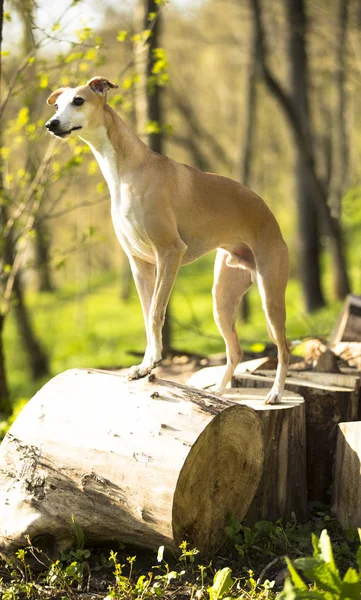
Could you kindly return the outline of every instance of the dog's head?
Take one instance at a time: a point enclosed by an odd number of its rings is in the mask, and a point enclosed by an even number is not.
[[[54,91],[49,97],[47,101],[48,104],[54,106],[56,113],[45,125],[49,132],[58,137],[63,138],[70,135],[73,131],[77,131],[86,128],[89,123],[96,127],[102,117],[101,110],[106,102],[107,90],[119,87],[107,79],[102,77],[93,77],[85,85],[74,88],[60,88]]]

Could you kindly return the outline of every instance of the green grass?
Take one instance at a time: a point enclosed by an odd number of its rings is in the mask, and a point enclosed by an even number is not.
[[[28,293],[27,303],[37,335],[49,354],[52,375],[74,367],[129,366],[138,360],[128,353],[132,350],[143,352],[145,345],[144,325],[139,300],[133,285],[129,301],[120,300],[118,277],[116,273],[108,272],[64,286],[53,293]],[[224,345],[213,320],[211,291],[213,275],[213,256],[209,256],[192,265],[182,268],[176,283],[171,303],[174,348],[207,355],[224,350]],[[331,330],[341,306],[338,301],[310,316],[305,313],[299,282],[291,278],[287,291],[287,309],[288,313],[287,330],[290,339],[318,335],[326,336]],[[19,338],[13,315],[9,314],[5,327],[5,344],[6,362],[12,400],[15,405],[31,397],[45,381],[32,382],[28,369],[26,354]],[[243,347],[248,348],[254,343],[269,341],[264,317],[257,289],[253,286],[250,293],[252,315],[249,323],[237,326]]]

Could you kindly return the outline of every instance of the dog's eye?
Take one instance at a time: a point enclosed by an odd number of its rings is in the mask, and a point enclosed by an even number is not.
[[[84,99],[80,97],[78,97],[73,100],[73,104],[76,106],[80,106],[84,103]]]
[[[58,110],[58,105],[56,104],[54,104],[54,109],[57,110]]]

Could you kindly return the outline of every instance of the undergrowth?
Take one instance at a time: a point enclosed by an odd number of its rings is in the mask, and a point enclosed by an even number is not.
[[[113,600],[141,600],[145,599],[184,600],[218,600],[232,598],[239,600],[272,600],[278,598],[282,600],[358,600],[360,596],[361,549],[357,532],[352,530],[344,531],[322,506],[313,506],[310,521],[305,524],[298,523],[295,517],[286,523],[281,520],[276,522],[260,521],[251,526],[241,523],[234,517],[230,517],[226,532],[229,541],[216,556],[207,559],[185,541],[180,545],[178,553],[172,555],[161,547],[153,552],[136,551],[121,546],[111,549],[89,549],[84,547],[84,537],[80,528],[75,522],[77,546],[56,558],[51,558],[44,552],[30,545],[19,550],[10,562],[0,561],[0,592],[2,600]]]

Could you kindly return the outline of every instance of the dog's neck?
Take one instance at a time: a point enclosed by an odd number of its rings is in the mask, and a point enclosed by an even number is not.
[[[87,128],[87,132],[79,136],[84,141],[89,145],[95,157],[106,180],[112,197],[117,194],[121,183],[126,181],[130,178],[132,173],[143,161],[146,155],[150,150],[128,127],[111,107],[107,103],[104,107],[104,117],[103,122],[91,129]]]

